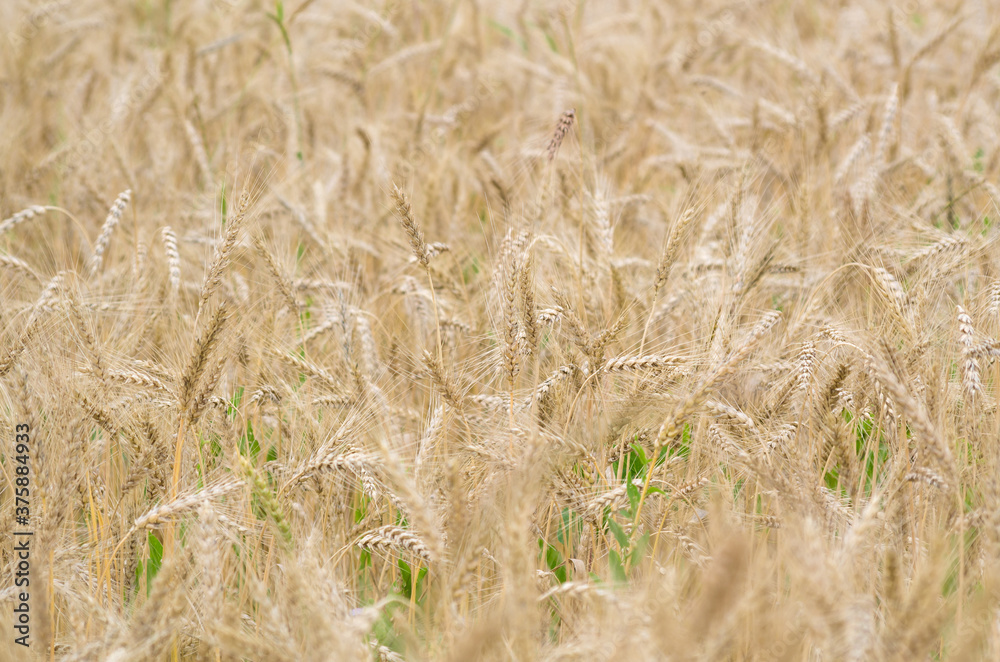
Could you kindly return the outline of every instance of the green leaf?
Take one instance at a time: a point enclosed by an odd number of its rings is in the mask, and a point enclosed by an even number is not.
[[[152,531],[148,533],[149,556],[145,564],[147,597],[149,596],[152,584],[155,577],[161,568],[163,555],[163,548],[162,544]],[[142,571],[137,568],[137,573]]]
[[[629,537],[621,526],[612,518],[608,516],[607,520],[608,526],[619,546],[623,550],[627,550],[629,547]]]
[[[572,541],[583,534],[584,524],[582,518],[577,515],[569,508],[564,508],[561,513],[560,523],[557,529],[556,536],[559,543],[568,549],[572,547]]]
[[[223,227],[225,227],[227,216],[227,212],[228,208],[227,203],[227,197],[225,185],[224,181],[222,185],[221,196],[221,213],[222,223]]]
[[[252,427],[252,422],[248,420],[246,426],[246,430],[239,442],[239,448],[242,455],[247,456],[254,460],[258,457],[261,448],[259,443],[256,439]]]
[[[367,510],[366,506],[367,502],[367,497],[363,496],[363,490],[359,499],[358,506],[353,509],[353,520],[355,524],[363,520],[366,514]]]
[[[632,561],[633,568],[641,558],[642,559],[645,554],[650,538],[650,533],[646,532],[636,541],[630,554]]]
[[[557,549],[551,545],[545,545],[545,559],[547,567],[552,571],[558,579],[560,583],[566,582],[566,570],[564,560],[561,553]]]
[[[478,275],[481,271],[480,263],[478,257],[473,256],[470,261],[463,266],[462,276],[464,285],[471,283],[475,275]]]
[[[143,576],[144,568],[144,564],[142,560],[139,560],[136,565],[135,569],[134,586],[135,584],[136,594],[138,591],[138,586]]]
[[[630,447],[637,458],[639,464],[639,468],[644,467],[647,463],[648,460],[643,447],[637,443],[632,443]]]
[[[626,492],[630,506],[630,513],[634,514],[637,510],[640,497],[639,487],[630,481],[626,488]]]
[[[223,448],[220,442],[220,438],[216,435],[210,439],[208,447],[210,454],[214,457],[219,457],[222,453]]]
[[[416,595],[418,605],[423,597],[423,591],[424,579],[427,573],[427,567],[421,567],[416,574],[416,579],[414,580],[413,575],[412,566],[401,558],[396,561],[401,573],[400,579],[399,596],[409,602],[412,595]]]
[[[827,488],[836,492],[840,483],[839,476],[839,472],[836,466],[827,471],[824,477],[824,483]]]
[[[227,418],[233,419],[242,400],[244,392],[244,386],[239,386],[235,389],[234,394],[227,407]]]
[[[627,583],[627,578],[621,558],[617,552],[613,549],[609,551],[609,564],[613,580],[618,583]]]
[[[272,20],[280,30],[283,40],[289,53],[291,53],[292,49],[290,39],[284,20],[283,2],[276,2],[276,10],[274,14],[266,13],[266,16]]]
[[[690,424],[685,424],[683,429],[679,446],[675,455],[679,455],[683,457],[688,457],[690,453],[691,427]],[[662,462],[660,459],[657,463]]]
[[[412,575],[410,566],[406,561],[401,558],[397,559],[397,566],[399,567],[401,574],[401,580],[403,588],[403,593],[408,594],[410,590],[408,590],[411,580]]]
[[[489,24],[496,30],[510,39],[517,42],[521,47],[523,51],[527,52],[528,48],[526,41],[522,37],[518,35],[509,27],[503,25],[492,19],[490,19]]]
[[[551,50],[555,53],[559,53],[559,51],[555,40],[551,34],[547,31],[543,31],[546,40]]]

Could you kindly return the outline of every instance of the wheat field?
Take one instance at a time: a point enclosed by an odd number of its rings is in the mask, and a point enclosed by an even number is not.
[[[1,660],[141,661],[464,660],[1000,660],[1000,209],[1000,6],[969,0],[722,1],[246,0],[10,2],[0,4],[0,404]]]

